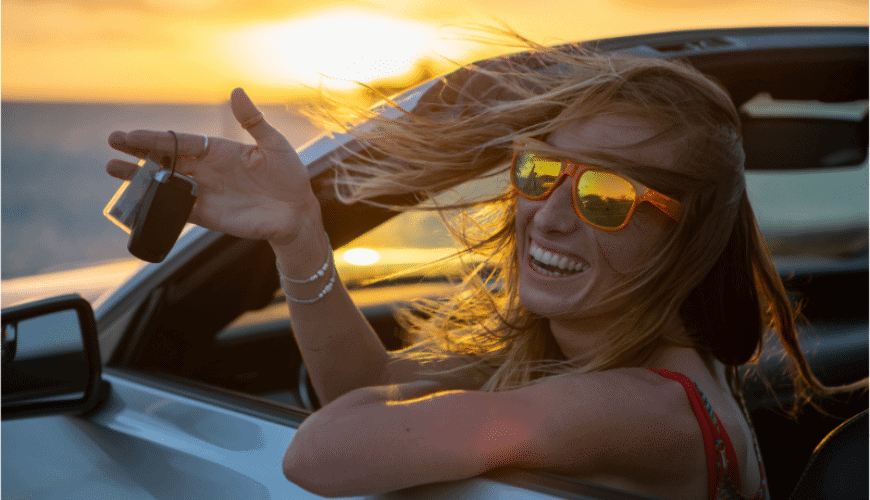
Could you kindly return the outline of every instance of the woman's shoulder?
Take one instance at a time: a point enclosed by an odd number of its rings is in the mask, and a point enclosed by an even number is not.
[[[632,367],[634,368],[618,368],[588,373],[575,373],[552,377],[537,385],[550,386],[555,390],[569,391],[574,390],[592,391],[603,400],[612,400],[617,404],[621,403],[627,406],[636,406],[638,402],[648,401],[655,406],[667,406],[685,398],[685,394],[680,384],[650,369]]]
[[[628,427],[633,424],[635,429],[650,429],[652,425],[661,429],[664,423],[675,432],[679,431],[694,430],[697,426],[682,385],[655,372],[645,368],[619,368],[598,372],[567,375],[542,383],[539,390],[547,391],[554,400],[569,401],[578,401],[571,396],[582,397],[584,405],[594,404],[602,414],[609,414],[608,419],[616,425]],[[685,438],[685,432],[680,432],[680,440]]]
[[[537,406],[546,420],[541,426],[552,441],[547,446],[552,449],[567,448],[577,455],[592,454],[593,468],[576,467],[583,462],[588,465],[590,461],[566,461],[551,467],[551,471],[594,483],[658,496],[671,497],[673,492],[679,490],[691,495],[700,488],[704,491],[706,478],[703,438],[683,388],[680,384],[644,368],[621,368],[598,372],[561,376],[530,386],[525,390],[537,392]]]
[[[670,432],[668,436],[660,436],[652,439],[651,445],[663,444],[676,439],[683,442],[697,427],[683,387],[679,384],[645,368],[619,368],[598,372],[553,377],[523,389],[538,394],[537,399],[550,415],[561,416],[580,425],[594,423],[611,428],[614,434],[625,433],[627,438],[650,436],[651,432]],[[575,414],[591,414],[596,418],[572,419]]]

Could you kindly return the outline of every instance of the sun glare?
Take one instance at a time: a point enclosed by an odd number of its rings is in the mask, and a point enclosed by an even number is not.
[[[230,37],[231,49],[252,80],[256,80],[260,83],[285,85],[295,83],[314,86],[322,85],[329,88],[343,90],[355,87],[355,82],[370,82],[375,80],[400,77],[410,71],[421,59],[437,50],[438,34],[434,27],[413,21],[386,17],[380,15],[345,11],[331,14],[321,14],[316,17],[302,18],[248,28]]]
[[[381,260],[381,256],[377,251],[366,248],[358,247],[356,248],[352,248],[344,252],[343,259],[347,262],[354,265],[363,266],[374,264]]]

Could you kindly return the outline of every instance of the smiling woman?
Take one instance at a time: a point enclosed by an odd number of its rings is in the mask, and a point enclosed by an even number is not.
[[[251,77],[265,84],[297,82],[307,85],[322,85],[335,90],[357,89],[359,82],[398,78],[408,73],[428,54],[435,50],[443,53],[444,47],[436,47],[438,34],[436,29],[423,23],[368,13],[341,11],[321,14],[311,17],[253,26],[229,35],[227,40],[228,50]],[[252,57],[251,47],[257,47],[258,57]]]
[[[173,261],[180,271],[159,272],[156,292],[142,295],[147,323],[134,322],[135,350],[119,338],[117,355],[132,371],[176,374],[223,387],[261,367],[264,348],[246,350],[253,362],[227,374],[223,354],[202,356],[214,332],[243,311],[272,305],[280,288],[290,313],[276,327],[275,370],[262,378],[303,381],[305,373],[322,407],[280,437],[290,440],[281,467],[286,479],[323,496],[368,495],[431,483],[470,478],[506,466],[555,475],[658,498],[770,499],[760,449],[744,404],[741,365],[758,360],[767,335],[777,338],[797,370],[795,401],[803,401],[802,389],[821,395],[866,387],[866,382],[830,387],[815,377],[799,342],[790,295],[785,290],[747,198],[741,103],[768,85],[793,90],[779,76],[811,80],[823,91],[801,86],[799,96],[829,96],[828,76],[866,73],[866,29],[853,29],[856,54],[833,57],[786,44],[777,30],[712,30],[607,41],[593,45],[540,46],[513,33],[500,33],[527,52],[468,66],[389,102],[396,108],[380,114],[360,110],[366,122],[347,134],[351,139],[303,162],[326,141],[300,155],[240,88],[231,93],[233,118],[255,143],[157,130],[114,131],[108,144],[127,157],[106,164],[110,174],[126,180],[136,175],[135,158],[172,156],[178,173],[195,178],[200,192],[189,221],[243,240],[267,240],[255,256],[245,252],[225,260],[208,248],[195,259]],[[482,262],[436,300],[413,302],[396,320],[413,345],[390,351],[338,268],[330,239],[339,245],[377,223],[385,203],[430,201],[445,221],[449,210],[481,207],[455,225],[463,250]],[[466,180],[491,177],[496,170],[511,178],[511,186],[472,206],[461,198],[448,205],[432,199]],[[698,51],[696,63],[714,60],[710,78],[688,63],[667,57]],[[307,383],[301,382],[292,399],[315,409]],[[744,85],[743,74],[773,74],[775,79]],[[795,30],[790,41],[814,40],[820,31]],[[284,48],[287,60],[317,43]],[[837,92],[833,98],[864,98],[865,91]],[[760,60],[761,38],[777,49]],[[249,47],[252,57],[263,57],[260,45]],[[235,360],[241,343],[226,346]],[[843,73],[841,60],[858,60]]]

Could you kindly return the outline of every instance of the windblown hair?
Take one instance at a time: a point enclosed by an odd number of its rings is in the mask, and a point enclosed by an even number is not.
[[[445,302],[422,302],[400,315],[400,322],[424,348],[412,351],[418,360],[460,357],[486,374],[482,390],[504,390],[563,373],[596,371],[641,365],[661,345],[691,346],[725,364],[732,391],[739,395],[738,365],[758,359],[766,330],[773,329],[798,370],[799,392],[828,393],[832,391],[814,377],[800,349],[795,329],[795,315],[758,227],[746,193],[740,117],[726,90],[684,62],[596,53],[578,46],[544,47],[512,34],[528,51],[490,64],[467,67],[426,95],[413,114],[404,113],[397,119],[366,115],[373,127],[347,130],[366,145],[366,154],[357,154],[337,167],[337,189],[344,202],[375,202],[385,196],[412,194],[424,200],[469,180],[506,171],[513,139],[524,136],[541,138],[565,125],[603,114],[631,115],[660,124],[662,132],[637,146],[664,140],[680,145],[676,162],[691,167],[689,176],[633,163],[603,151],[583,152],[583,159],[595,164],[608,165],[682,202],[682,215],[666,244],[655,255],[630,269],[601,305],[631,296],[631,309],[614,317],[607,345],[600,346],[593,360],[582,364],[563,356],[544,319],[525,309],[519,300],[517,243],[515,239],[516,195],[510,192],[466,208],[468,219],[454,225],[456,236],[483,261],[461,283],[462,290]],[[671,337],[665,321],[677,315],[690,333],[690,339]]]

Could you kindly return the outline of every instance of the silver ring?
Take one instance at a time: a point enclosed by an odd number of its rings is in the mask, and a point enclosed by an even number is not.
[[[203,150],[201,154],[197,157],[199,158],[203,157],[207,154],[209,145],[209,137],[203,134],[202,136],[204,140]]]

